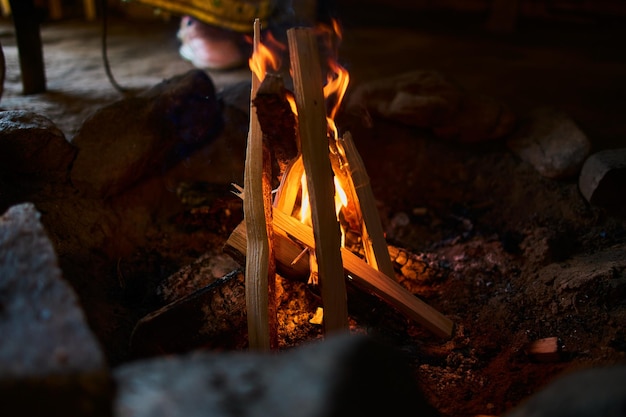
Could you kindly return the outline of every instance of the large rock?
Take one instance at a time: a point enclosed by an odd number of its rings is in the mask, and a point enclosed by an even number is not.
[[[76,150],[66,139],[62,131],[51,121],[45,117],[28,111],[0,111],[0,172],[21,183],[25,181],[64,181],[68,179],[70,166],[76,155]]]
[[[72,182],[83,193],[99,197],[108,197],[122,192],[143,178],[162,172],[212,140],[223,125],[220,108],[212,81],[202,70],[192,70],[187,73],[164,81],[143,94],[116,102],[100,110],[86,120],[73,141],[79,151],[71,173]]]
[[[582,194],[589,203],[610,206],[621,206],[622,210],[626,201],[626,148],[621,149],[611,149],[600,151],[591,155],[584,163],[579,176],[579,188]]]
[[[425,128],[429,128],[447,123],[459,109],[462,98],[462,92],[454,83],[441,73],[434,71],[414,71],[405,73],[392,77],[372,81],[358,86],[348,98],[346,106],[349,111],[357,113],[366,112],[373,116],[383,117],[409,125]]]
[[[626,412],[626,366],[622,366],[591,368],[563,374],[546,387],[528,399],[524,403],[505,415],[505,417],[623,417]]]
[[[110,416],[110,403],[112,392],[110,375],[100,346],[89,328],[74,291],[62,278],[53,248],[39,220],[39,214],[32,204],[26,203],[10,208],[0,219],[0,399],[0,415],[66,416]]]
[[[452,81],[441,73],[434,71],[414,71],[387,78],[368,82],[357,87],[347,100],[347,110],[354,114],[361,114],[388,119],[410,126],[429,129],[437,136],[444,139],[465,142],[478,142],[499,139],[509,134],[514,127],[516,119],[509,107],[489,97],[469,94],[461,89]]]
[[[616,271],[626,271],[626,245],[622,244],[584,256],[576,256],[568,259],[564,262],[550,264],[538,271],[536,281],[539,288],[543,285],[543,289],[555,294],[558,304],[551,307],[561,309],[576,308],[575,294],[585,294],[585,303],[595,303],[606,307],[621,303],[626,295],[626,276]]]
[[[529,163],[544,177],[555,179],[564,179],[577,174],[591,149],[591,144],[586,135],[582,132],[574,121],[564,112],[553,108],[541,107],[532,111],[527,120],[523,122],[515,135],[507,141],[507,146],[523,160]]]
[[[486,96],[472,95],[466,94],[458,111],[447,122],[437,126],[433,126],[433,130],[436,135],[444,139],[468,143],[488,141],[504,138],[512,132],[517,122],[516,117],[508,106],[490,97]]]
[[[134,362],[117,368],[114,373],[118,388],[115,411],[117,417],[198,417],[202,416],[277,417],[314,417],[347,416],[369,417],[392,416],[413,416],[430,417],[436,415],[431,407],[426,403],[404,358],[392,349],[377,343],[364,336],[341,335],[278,354],[241,352],[220,353],[198,352],[183,356],[172,356]]]

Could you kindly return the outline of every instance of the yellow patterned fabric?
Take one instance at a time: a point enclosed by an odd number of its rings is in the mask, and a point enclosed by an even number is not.
[[[253,29],[253,23],[256,18],[260,19],[263,27],[267,25],[267,20],[271,13],[270,6],[270,0],[135,0],[135,1],[182,16],[187,15],[195,18],[205,23],[232,30],[245,33],[252,33]]]

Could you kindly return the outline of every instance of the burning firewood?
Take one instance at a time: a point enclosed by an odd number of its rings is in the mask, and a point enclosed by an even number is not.
[[[301,256],[306,247],[295,242],[282,230],[275,228],[274,233],[274,250],[277,268],[277,272],[287,278],[304,281],[310,271],[309,258],[306,256]],[[230,236],[224,247],[224,252],[228,254],[243,265],[245,261],[246,250],[247,251],[245,222],[241,222],[233,231]]]
[[[263,136],[254,106],[251,103],[250,114],[250,125],[244,175],[244,189],[248,197],[244,201],[244,217],[246,224],[248,255],[246,262],[246,299],[250,348],[268,350],[277,345],[276,320],[275,316],[276,310],[274,295],[275,265],[273,253],[272,236],[273,232],[271,210],[271,156],[267,144],[263,144]],[[258,19],[254,21],[254,51],[251,63],[258,59],[260,38],[260,23]],[[251,98],[255,96],[264,72],[252,70],[252,79]]]
[[[297,121],[287,97],[290,92],[285,88],[283,78],[276,74],[266,74],[252,102],[255,106],[257,118],[262,129],[264,141],[268,142],[268,147],[272,150],[278,166],[277,178],[281,176],[289,163],[295,159],[299,153],[297,135]]]
[[[343,168],[350,170],[350,175],[347,175],[352,189],[354,189],[356,195],[355,198],[358,203],[358,207],[362,213],[362,240],[366,258],[368,263],[391,278],[395,275],[393,270],[383,232],[382,227],[376,207],[373,193],[370,186],[369,178],[366,172],[364,164],[356,149],[350,133],[346,132],[343,137],[337,141],[339,151],[346,160]]]
[[[305,167],[315,242],[311,247],[315,252],[321,283],[322,297],[325,313],[324,325],[327,332],[344,330],[348,328],[347,299],[340,246],[341,238],[335,211],[335,189],[328,152],[326,113],[317,40],[313,31],[306,28],[292,28],[287,31],[296,102],[299,115],[299,129],[303,162]]]
[[[388,252],[394,268],[394,274],[403,285],[411,292],[410,286],[417,286],[429,284],[440,278],[446,273],[445,268],[441,268],[436,260],[430,259],[426,255],[413,253],[403,248],[388,244]],[[275,256],[277,267],[277,271],[281,276],[293,280],[305,282],[310,271],[308,256],[301,256],[309,248],[293,238],[291,234],[275,226],[274,234]],[[241,264],[245,264],[246,246],[246,239],[245,222],[241,222],[232,232],[223,248],[224,252]]]
[[[422,301],[395,281],[370,266],[347,249],[341,248],[342,262],[349,279],[360,288],[379,297],[409,318],[420,324],[438,336],[445,338],[451,337],[454,329],[454,323],[430,306]],[[315,243],[311,228],[303,224],[296,219],[275,209],[274,214],[274,226],[277,231],[276,236],[281,236],[277,241],[282,241],[281,245],[290,245],[283,239],[293,239],[306,247],[313,248]],[[241,231],[237,231],[232,234],[227,243],[229,253],[234,250],[245,256],[242,240]],[[282,250],[280,256],[276,258],[278,265],[289,265],[294,258],[285,257],[288,251]],[[292,241],[291,245],[299,245]],[[298,251],[291,250],[293,254]]]
[[[291,124],[294,114],[287,112],[282,84],[276,78],[266,83],[264,97],[255,98],[256,114],[263,114],[264,124],[260,126],[251,123],[251,136],[276,136],[284,133],[287,137],[277,140],[283,171],[280,185],[273,203],[274,209],[266,220],[268,234],[276,238],[269,244],[277,248],[277,269],[287,273],[302,269],[306,251],[311,257],[307,266],[311,275],[319,271],[324,309],[324,325],[327,332],[347,329],[348,323],[345,273],[359,287],[379,297],[438,336],[451,338],[454,325],[450,320],[420,300],[394,280],[395,274],[364,165],[348,132],[341,140],[333,120],[348,82],[347,74],[336,62],[328,65],[337,72],[329,77],[326,86],[322,87],[322,76],[315,33],[310,29],[294,28],[287,31],[294,84],[297,119]],[[259,255],[250,251],[256,249],[247,241],[252,236],[258,239],[260,235],[248,230],[250,223],[246,221],[245,228],[240,225],[232,234],[224,249],[238,258],[245,256],[247,267],[251,264],[251,256],[258,262]],[[345,239],[352,232],[361,246],[360,252],[365,253],[366,262],[345,247]],[[296,123],[301,153],[299,157],[288,161],[294,150],[289,145]],[[246,185],[240,195],[246,208],[248,198],[259,200],[259,194],[250,195],[254,190]],[[327,117],[325,108],[326,96],[336,94],[337,101]],[[290,116],[285,124],[271,119],[276,113]]]

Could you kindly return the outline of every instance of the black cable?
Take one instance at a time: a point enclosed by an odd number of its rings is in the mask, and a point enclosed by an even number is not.
[[[107,29],[108,25],[107,21],[108,9],[108,5],[107,0],[101,0],[102,18],[101,45],[102,57],[107,77],[114,88],[119,92],[123,94],[128,94],[130,91],[130,89],[121,86],[115,79],[112,73],[109,62],[107,52]]]

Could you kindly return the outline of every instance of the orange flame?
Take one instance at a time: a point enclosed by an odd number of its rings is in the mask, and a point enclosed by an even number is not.
[[[321,25],[317,28],[322,37],[326,47],[330,49],[331,53],[329,54],[328,63],[329,71],[327,75],[327,82],[323,89],[325,99],[334,98],[327,117],[329,132],[335,140],[338,138],[338,130],[334,121],[336,115],[340,107],[349,83],[349,74],[347,70],[338,63],[338,46],[342,38],[342,34],[341,29],[337,20],[332,19],[332,28],[325,25]]]
[[[300,185],[302,194],[301,197],[300,215],[299,216],[302,223],[307,223],[310,219],[310,206],[308,189],[306,179],[306,174],[303,174],[300,178]],[[338,216],[341,209],[349,205],[349,199],[338,178],[334,175],[333,179],[335,188],[335,207],[336,213]]]
[[[334,120],[344,98],[350,79],[348,71],[337,62],[338,47],[342,37],[342,32],[338,20],[332,19],[332,27],[322,24],[318,25],[316,29],[321,38],[324,47],[329,50],[328,67],[329,68],[326,79],[326,83],[323,88],[323,93],[328,102],[332,102],[327,111],[327,121],[329,133],[333,139],[338,139],[338,130]],[[286,50],[286,46],[277,40],[269,31],[266,39],[255,46],[253,53],[249,61],[249,67],[260,82],[264,80],[268,67],[277,72],[281,65],[280,52]],[[288,95],[287,99],[294,114],[298,114],[295,101],[292,95]],[[248,42],[252,42],[252,38],[247,38]]]
[[[338,137],[338,130],[334,121],[336,115],[340,107],[349,83],[349,74],[347,70],[337,62],[337,57],[338,53],[337,48],[342,35],[338,22],[335,20],[332,21],[332,28],[326,25],[319,25],[316,29],[323,45],[328,51],[328,71],[326,79],[326,83],[323,88],[323,95],[327,102],[333,104],[328,106],[326,119],[328,127],[328,133],[331,138],[336,140]],[[309,196],[306,184],[306,173],[301,176],[301,204],[299,216],[301,222],[306,223],[310,223],[311,219],[311,210],[309,200]],[[349,205],[348,197],[341,184],[338,178],[334,176],[335,194],[335,210],[338,217],[341,210]],[[288,101],[292,107],[292,111],[297,115],[297,111],[293,97],[288,97]],[[345,231],[342,226],[342,247],[345,243]]]
[[[344,207],[348,207],[348,197],[341,184],[338,178],[335,175],[334,180],[335,189],[336,193],[335,196],[336,214],[339,215],[340,210]]]
[[[264,79],[269,65],[272,69],[277,72],[281,65],[281,61],[279,52],[275,50],[284,50],[286,47],[274,38],[274,36],[269,31],[265,42],[259,42],[255,47],[252,55],[249,60],[249,67],[261,83]]]
[[[327,104],[327,116],[328,134],[333,139],[338,139],[338,130],[334,121],[336,115],[340,107],[349,83],[349,75],[347,70],[337,62],[338,44],[342,37],[341,29],[337,21],[333,19],[332,26],[320,25],[316,28],[318,36],[320,36],[322,44],[328,52],[326,83],[323,87],[323,94]],[[280,52],[286,50],[286,45],[279,42],[268,31],[268,36],[256,45],[249,61],[250,70],[255,74],[259,82],[263,81],[269,68],[277,72],[281,65]],[[311,210],[306,179],[306,174],[302,174],[299,186],[301,192],[299,212],[297,215],[302,223],[311,225]],[[338,217],[341,210],[349,205],[348,198],[338,178],[334,176],[335,194],[335,209]],[[298,114],[297,108],[293,94],[287,94],[287,99],[293,113]],[[342,247],[345,243],[345,230],[342,226]],[[247,40],[252,42],[251,38]],[[293,184],[289,186],[297,186]]]
[[[331,108],[327,117],[327,121],[329,129],[334,139],[338,139],[338,131],[334,119],[340,107],[349,82],[349,76],[348,71],[336,62],[331,60],[329,64],[332,72],[328,74],[328,81],[324,88],[324,96],[327,98],[334,94],[336,95],[335,102]]]
[[[297,106],[296,104],[294,95],[292,93],[288,93],[286,96],[286,98],[294,115],[297,116],[298,114]]]
[[[311,221],[311,209],[310,205],[308,189],[307,185],[306,174],[303,173],[300,180],[301,184],[300,183],[302,193],[301,198],[300,216],[300,220],[302,223],[310,225]]]

